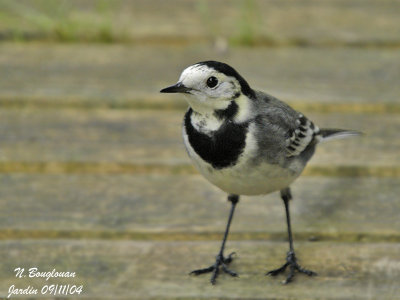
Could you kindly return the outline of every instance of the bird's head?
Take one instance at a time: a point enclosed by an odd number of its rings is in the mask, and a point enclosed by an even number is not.
[[[186,68],[182,73],[177,83],[161,90],[160,93],[183,93],[189,96],[187,100],[192,109],[200,113],[207,111],[226,109],[231,102],[243,95],[252,98],[254,93],[248,84],[238,72],[230,66],[224,63],[215,61],[206,61],[197,63]]]

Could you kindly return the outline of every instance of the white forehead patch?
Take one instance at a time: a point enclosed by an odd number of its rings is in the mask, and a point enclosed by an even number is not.
[[[179,81],[183,83],[185,86],[194,88],[208,77],[216,73],[216,72],[213,68],[207,67],[209,66],[199,64],[195,64],[185,69],[182,73],[179,79]]]

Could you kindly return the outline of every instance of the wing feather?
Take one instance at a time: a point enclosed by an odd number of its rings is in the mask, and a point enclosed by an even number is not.
[[[296,128],[291,132],[291,136],[286,141],[286,149],[287,151],[286,156],[288,157],[297,156],[307,148],[314,140],[315,136],[319,134],[320,132],[319,128],[316,126],[308,119],[304,115],[300,114],[296,120]]]

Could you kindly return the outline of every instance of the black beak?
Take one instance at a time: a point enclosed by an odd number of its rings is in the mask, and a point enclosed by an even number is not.
[[[161,90],[160,92],[163,93],[190,93],[188,92],[192,89],[185,87],[182,83],[178,82],[177,84],[170,86]]]

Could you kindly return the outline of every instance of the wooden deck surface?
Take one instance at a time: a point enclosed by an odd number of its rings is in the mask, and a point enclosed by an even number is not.
[[[0,69],[3,75],[0,81],[0,296],[6,298],[10,286],[40,288],[47,284],[84,285],[82,296],[19,296],[25,299],[51,298],[118,299],[400,299],[400,100],[399,1],[298,1],[244,1],[229,5],[224,1],[174,1],[119,1],[110,13],[116,44],[48,42],[52,35],[38,23],[18,22],[19,6],[12,1],[0,1],[5,21],[0,26]],[[282,265],[287,249],[284,209],[278,194],[241,198],[227,244],[227,252],[237,252],[231,268],[239,273],[239,279],[221,275],[216,286],[209,285],[209,275],[197,277],[187,275],[191,270],[210,265],[218,251],[229,209],[225,194],[202,178],[191,165],[181,141],[181,122],[187,105],[183,97],[158,94],[159,89],[175,82],[183,68],[195,62],[208,59],[223,60],[234,66],[252,85],[286,101],[306,115],[320,127],[339,127],[364,131],[364,137],[321,144],[302,177],[293,184],[292,218],[296,249],[301,264],[320,274],[314,278],[299,276],[288,287],[281,284],[284,277],[273,278],[264,276],[265,272]],[[77,272],[75,278],[16,278],[14,268]],[[93,8],[102,1],[70,1],[68,8],[74,20],[97,20]],[[14,42],[6,39],[13,29],[38,41]],[[241,45],[246,25],[252,30],[251,47]],[[229,48],[220,50],[215,41],[222,38],[229,42]],[[31,2],[36,11],[48,0]],[[225,17],[217,22],[214,17],[223,13]],[[251,18],[250,26],[242,23]]]

